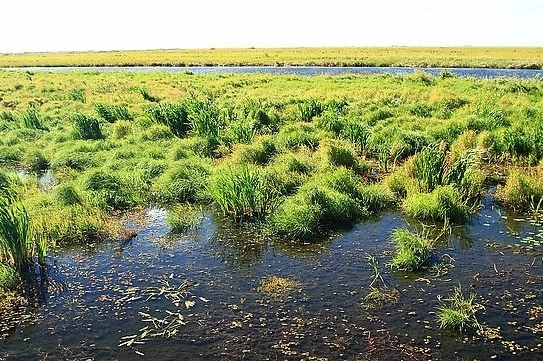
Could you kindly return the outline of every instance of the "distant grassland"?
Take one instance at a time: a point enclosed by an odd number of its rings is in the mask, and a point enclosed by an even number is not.
[[[442,67],[510,68],[543,69],[543,48],[529,47],[355,47],[341,47],[336,48],[271,48],[164,50],[129,51],[84,52],[40,53],[6,54],[0,55],[0,67],[65,66],[355,66]]]

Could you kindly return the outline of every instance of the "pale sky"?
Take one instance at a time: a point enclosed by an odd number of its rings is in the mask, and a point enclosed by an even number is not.
[[[153,0],[2,0],[0,7],[0,53],[50,51],[61,51],[216,48],[343,46],[543,46],[543,0],[312,0],[199,0],[187,1]]]

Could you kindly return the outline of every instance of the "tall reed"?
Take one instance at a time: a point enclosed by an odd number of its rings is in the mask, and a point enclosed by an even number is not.
[[[38,260],[41,264],[45,263],[46,246],[44,242],[39,242],[34,239],[30,221],[28,214],[18,194],[10,190],[0,192],[0,259],[20,272],[24,272],[34,261],[35,256],[38,255]]]

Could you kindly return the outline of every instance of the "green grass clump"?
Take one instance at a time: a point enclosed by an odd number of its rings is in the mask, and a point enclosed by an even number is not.
[[[268,213],[274,198],[274,191],[267,186],[264,178],[259,170],[245,164],[240,165],[218,168],[209,181],[208,191],[211,198],[223,213],[235,219],[250,218],[259,218],[264,216]]]
[[[0,260],[16,270],[20,273],[27,271],[29,266],[35,262],[35,256],[41,264],[45,264],[45,258],[46,248],[45,243],[39,241],[34,235],[29,216],[27,211],[21,200],[19,195],[9,187],[3,187],[0,196]]]
[[[94,107],[99,116],[106,121],[110,123],[114,123],[118,120],[132,120],[133,118],[125,105],[111,104],[96,103]]]
[[[306,147],[310,149],[316,149],[320,141],[325,135],[320,131],[311,123],[297,122],[299,123],[288,123],[281,128],[277,136],[277,142],[280,147],[295,150],[301,147]]]
[[[11,267],[9,267],[0,263],[0,293],[8,291],[14,289],[19,282],[20,278],[17,272]]]
[[[439,298],[441,305],[436,309],[437,317],[437,321],[441,329],[451,328],[458,331],[461,333],[468,328],[473,328],[480,329],[481,327],[476,317],[476,312],[485,307],[475,302],[476,295],[474,293],[470,293],[468,297],[465,297],[462,292],[460,285],[454,287],[453,293],[447,298],[443,299]]]
[[[392,236],[392,240],[396,247],[395,253],[389,265],[394,269],[411,272],[419,270],[427,265],[430,259],[432,251],[432,242],[429,240],[411,232],[405,229],[396,229]]]
[[[23,162],[26,168],[30,170],[35,172],[42,171],[46,170],[49,166],[49,162],[46,158],[41,151],[34,149],[25,154],[23,158]]]
[[[155,122],[166,126],[170,129],[171,133],[180,138],[185,137],[188,132],[191,128],[190,122],[189,122],[187,109],[185,103],[182,102],[178,103],[170,103],[166,102],[162,103],[152,104],[145,108],[145,112]]]
[[[528,210],[535,207],[542,202],[543,196],[543,171],[538,168],[537,168],[526,171],[519,169],[515,169],[511,171],[507,178],[504,186],[498,187],[497,195],[507,206],[517,210]]]
[[[103,137],[98,119],[97,119],[92,116],[80,113],[75,113],[72,117],[73,123],[76,133],[80,139],[87,140],[95,140],[102,139]]]
[[[189,99],[185,102],[192,135],[202,137],[206,137],[214,139],[219,139],[220,134],[224,127],[224,122],[221,120],[219,107],[210,98],[202,100],[194,97]]]
[[[251,144],[245,145],[245,144],[237,146],[234,150],[234,158],[238,161],[242,163],[249,163],[257,165],[266,165],[273,157],[277,153],[277,149],[272,137],[268,136],[264,136],[259,139]]]
[[[363,168],[359,161],[352,144],[336,140],[328,139],[324,139],[319,145],[317,152],[318,156],[322,159],[324,163],[334,166],[342,166],[355,171],[361,172]]]
[[[112,128],[112,134],[114,139],[124,139],[128,136],[132,134],[133,130],[133,126],[132,122],[125,120],[120,120],[116,122],[115,123]]]
[[[434,190],[436,186],[440,185],[442,181],[444,169],[444,164],[445,154],[434,144],[423,149],[416,157],[414,165],[414,173],[419,182],[419,187],[425,192],[430,192]]]
[[[31,129],[46,130],[47,128],[43,124],[42,118],[39,112],[36,108],[31,106],[26,111],[21,114],[21,123],[23,127]]]
[[[76,88],[69,90],[66,94],[66,99],[74,101],[78,101],[82,103],[86,103],[86,99],[85,90],[84,88]]]
[[[69,206],[77,205],[83,203],[83,199],[75,188],[72,184],[63,183],[57,186],[54,191],[54,197],[58,204],[64,207]]]
[[[274,211],[269,220],[270,228],[276,233],[294,239],[307,239],[313,236],[317,235],[321,212],[320,206],[311,202],[311,200],[304,194],[300,193],[286,198]]]
[[[58,245],[75,244],[99,239],[109,235],[115,233],[116,224],[110,219],[106,215],[105,211],[96,207],[90,207],[78,204],[68,206],[36,208],[32,210],[33,222],[35,226],[35,231],[40,237]]]
[[[407,196],[403,203],[402,207],[405,213],[410,216],[417,219],[437,221],[449,221],[453,223],[463,223],[466,219],[468,215],[468,208],[463,202],[462,195],[458,189],[450,185],[436,187],[431,193],[413,193]]]
[[[117,175],[112,173],[99,170],[93,170],[86,178],[83,183],[83,190],[90,191],[94,202],[100,207],[106,210],[116,210],[128,208],[136,203],[132,194],[123,180]]]
[[[204,197],[203,193],[206,185],[206,181],[210,171],[209,166],[206,162],[201,161],[196,158],[187,158],[180,161],[161,174],[156,180],[151,189],[152,195],[152,199],[157,202],[163,204],[167,204],[183,202],[196,202]]]

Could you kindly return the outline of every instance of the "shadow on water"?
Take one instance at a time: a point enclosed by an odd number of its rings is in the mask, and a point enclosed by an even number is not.
[[[35,308],[33,319],[22,323],[0,345],[0,359],[15,360],[56,359],[179,360],[259,360],[263,359],[314,360],[351,359],[362,360],[489,359],[512,360],[520,356],[528,358],[538,355],[543,334],[543,290],[539,287],[543,277],[541,256],[534,256],[534,243],[526,244],[519,241],[541,231],[543,226],[518,219],[512,228],[510,215],[493,203],[490,196],[484,200],[482,209],[463,226],[456,226],[438,238],[432,264],[447,263],[438,273],[432,268],[412,274],[392,271],[388,266],[394,250],[390,237],[394,229],[423,227],[420,223],[404,218],[401,213],[392,211],[361,222],[346,232],[304,244],[274,238],[252,225],[230,223],[205,212],[201,225],[181,234],[172,234],[165,222],[165,212],[159,208],[150,208],[145,215],[146,221],[131,240],[63,248],[52,255],[47,292],[37,293],[43,302]],[[439,297],[447,297],[459,283],[466,294],[474,291],[478,303],[485,307],[476,314],[483,327],[481,332],[471,331],[461,334],[439,329],[436,319]],[[382,279],[397,297],[378,307],[367,307],[366,297],[375,274],[367,255],[375,256]],[[182,317],[183,325],[168,337],[142,336],[146,328],[172,317]],[[287,292],[272,297],[260,290],[261,281],[271,276],[293,281],[297,286]],[[175,293],[187,283],[186,293]],[[441,228],[434,229],[423,226],[438,235]]]

